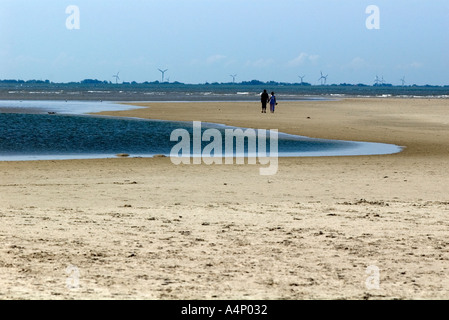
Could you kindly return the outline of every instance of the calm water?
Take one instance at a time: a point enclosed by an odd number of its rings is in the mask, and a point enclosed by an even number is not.
[[[246,101],[258,102],[260,93],[263,89],[274,90],[280,103],[287,100],[336,99],[348,96],[379,97],[414,97],[447,99],[449,95],[449,87],[412,87],[332,86],[312,86],[265,84],[258,85],[232,84],[212,84],[194,85],[172,84],[101,85],[59,84],[33,85],[31,84],[0,84],[0,160],[22,160],[96,158],[114,157],[117,153],[126,153],[132,156],[152,156],[156,154],[168,155],[176,142],[169,141],[172,130],[183,128],[192,133],[192,123],[188,123],[93,117],[82,114],[111,110],[126,110],[138,107],[126,106],[105,101]],[[279,133],[279,156],[333,156],[390,154],[400,152],[402,148],[394,145],[371,143],[321,140],[304,137],[287,135]],[[203,124],[203,131],[210,127],[216,127],[223,131],[225,127]],[[48,115],[54,111],[57,115]]]
[[[158,154],[169,156],[171,149],[179,142],[170,140],[170,135],[174,129],[186,129],[192,138],[193,127],[192,123],[147,120],[80,115],[58,114],[0,113],[0,160],[27,160],[50,159],[101,158],[113,157],[120,153],[126,153],[132,156],[152,156]],[[314,139],[280,133],[278,145],[280,156],[324,156],[347,155],[386,154],[400,152],[400,148],[393,145]],[[202,131],[214,127],[222,132],[223,153],[225,144],[225,135],[224,130],[230,127],[202,123]],[[210,143],[203,141],[201,150]],[[270,140],[266,139],[268,152]]]

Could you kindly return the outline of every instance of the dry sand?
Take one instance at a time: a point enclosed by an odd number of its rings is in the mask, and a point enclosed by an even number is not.
[[[339,101],[280,102],[275,114],[261,114],[259,103],[151,103],[149,108],[108,114],[158,119],[216,122],[245,127],[272,129],[311,137],[391,143],[407,147],[400,154],[375,156],[306,158],[281,158],[276,176],[259,176],[259,165],[173,165],[168,158],[141,159],[131,158],[87,160],[20,162],[0,162],[0,299],[356,299],[449,299],[449,101],[434,99],[346,99]],[[374,289],[376,273],[369,270],[379,270],[379,287]]]

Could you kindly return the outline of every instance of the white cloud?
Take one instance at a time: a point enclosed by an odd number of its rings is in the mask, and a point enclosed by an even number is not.
[[[31,65],[42,64],[47,63],[47,61],[43,59],[39,58],[36,58],[32,56],[26,55],[18,55],[20,56],[13,57],[10,62],[12,66],[27,66]]]
[[[206,64],[212,64],[223,60],[226,59],[226,56],[218,54],[210,56],[206,60]]]
[[[267,59],[261,58],[257,60],[251,60],[247,61],[246,66],[250,67],[261,68],[267,67],[271,66],[274,62],[274,60],[270,58]]]
[[[310,62],[315,63],[319,58],[319,56],[317,55],[309,55],[308,57],[309,61],[312,61]]]
[[[412,69],[418,69],[423,67],[424,66],[423,63],[415,61],[407,64],[401,64],[396,67],[399,69],[405,69],[403,70]]]
[[[65,52],[61,52],[52,62],[52,67],[60,68],[62,67],[66,67],[75,64],[75,58],[71,55],[70,55]]]
[[[302,65],[305,61],[307,57],[307,54],[305,53],[301,53],[299,56],[293,59],[288,62],[289,66],[297,66]]]
[[[342,66],[342,70],[343,69],[359,70],[368,66],[367,62],[362,58],[360,57],[356,57],[350,61],[348,64]]]
[[[319,58],[319,56],[317,55],[311,55],[307,53],[302,52],[296,57],[288,62],[288,66],[292,67],[296,67],[304,64],[307,62],[315,63]]]
[[[193,65],[201,66],[214,64],[225,60],[227,57],[223,55],[219,54],[214,54],[216,55],[212,55],[206,58],[199,59],[195,59],[191,60],[190,64]]]
[[[410,65],[411,68],[420,68],[424,65],[422,63],[418,62],[414,61],[416,62],[412,62]]]

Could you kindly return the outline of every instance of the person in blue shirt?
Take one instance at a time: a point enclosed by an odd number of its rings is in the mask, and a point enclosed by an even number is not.
[[[271,113],[274,113],[275,111],[275,106],[277,105],[276,98],[274,92],[271,92],[271,96],[269,102],[270,100],[270,109]]]

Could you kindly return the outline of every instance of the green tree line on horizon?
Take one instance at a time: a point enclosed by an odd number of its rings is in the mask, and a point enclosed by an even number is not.
[[[135,81],[129,82],[124,82],[117,84],[110,81],[94,79],[87,79],[77,82],[69,82],[63,83],[53,82],[49,80],[25,80],[6,79],[0,80],[0,84],[13,85],[68,85],[81,85],[116,86],[139,85],[211,85],[216,86],[225,85],[229,86],[230,85],[236,86],[240,85],[257,86],[261,85],[278,86],[301,86],[306,87],[315,85],[306,82],[300,83],[294,83],[270,81],[266,82],[258,80],[242,81],[238,83],[230,82],[215,82],[209,83],[209,82],[194,84],[188,84],[176,81],[172,82],[163,82],[157,81],[150,82],[146,81],[141,83]],[[393,87],[394,85],[388,83],[371,85],[360,83],[356,84],[346,83],[339,83],[341,84],[317,85],[318,86],[364,87]],[[396,85],[396,87],[449,87],[449,85],[432,85],[428,84],[424,85],[418,85],[414,84],[412,85]]]

